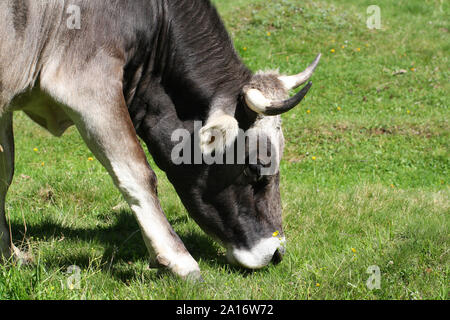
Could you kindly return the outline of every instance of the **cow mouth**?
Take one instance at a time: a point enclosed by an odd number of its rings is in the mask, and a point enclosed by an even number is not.
[[[259,241],[256,245],[249,249],[247,249],[232,247],[227,250],[227,258],[230,263],[247,269],[258,270],[272,263],[276,265],[281,262],[285,252],[285,238],[271,237]]]
[[[271,261],[274,265],[278,265],[282,261],[284,254],[284,248],[280,249],[279,247],[275,252],[273,256]]]

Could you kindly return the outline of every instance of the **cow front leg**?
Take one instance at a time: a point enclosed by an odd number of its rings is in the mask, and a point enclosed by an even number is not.
[[[14,148],[13,125],[13,116],[11,111],[0,115],[0,260],[9,260],[11,257],[19,263],[25,263],[29,262],[30,258],[27,254],[21,252],[12,242],[9,224],[6,218],[5,204],[7,192],[12,181],[14,172]]]
[[[184,278],[200,279],[200,270],[198,264],[191,256],[178,236],[174,231],[165,216],[157,196],[157,180],[155,174],[148,164],[145,154],[137,138],[136,133],[128,113],[122,91],[121,83],[117,81],[107,81],[107,74],[103,78],[106,82],[97,87],[94,78],[89,88],[83,87],[85,82],[72,81],[70,85],[58,85],[58,79],[53,78],[53,82],[47,81],[41,82],[51,94],[60,100],[66,101],[65,111],[71,117],[89,148],[108,171],[116,185],[133,211],[142,232],[143,238],[151,256],[161,265],[168,268],[175,274]]]
[[[103,165],[109,172],[115,184],[124,196],[135,216],[142,232],[143,238],[150,254],[151,260],[169,269],[176,274],[184,278],[200,278],[200,272],[198,264],[191,256],[180,239],[171,226],[165,216],[157,196],[157,179],[155,174],[148,164],[145,154],[137,138],[127,111],[122,103],[117,111],[106,108],[100,112],[96,107],[96,112],[88,115],[81,115],[75,117],[84,121],[74,120],[81,134],[89,147]]]
[[[167,220],[161,207],[157,194],[157,179],[155,174],[148,164],[146,157],[138,140],[128,114],[121,104],[121,112],[112,112],[106,109],[95,116],[86,115],[82,117],[85,122],[76,121],[80,132],[94,154],[108,170],[116,185],[122,193],[130,206],[137,220],[142,232],[143,238],[149,251],[151,258],[161,265],[168,268],[176,274],[184,278],[200,278],[199,266],[186,249],[184,245]]]

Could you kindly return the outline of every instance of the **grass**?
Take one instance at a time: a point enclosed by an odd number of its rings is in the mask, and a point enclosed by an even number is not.
[[[410,0],[394,1],[380,0],[382,30],[369,30],[366,26],[366,10],[371,1],[329,0],[273,0],[215,0],[244,62],[253,70],[278,68],[287,74],[301,71],[319,51],[324,54],[321,65],[314,76],[314,88],[301,106],[284,116],[284,128],[287,144],[281,169],[285,232],[288,240],[287,256],[279,266],[270,266],[258,272],[245,272],[226,265],[223,250],[203,233],[188,216],[176,194],[162,172],[158,170],[160,198],[169,220],[201,267],[205,282],[200,284],[182,282],[166,274],[147,269],[147,254],[135,221],[106,172],[92,156],[73,127],[61,140],[52,137],[20,113],[15,115],[17,162],[15,179],[8,197],[7,210],[16,244],[30,247],[35,260],[34,266],[0,265],[0,299],[448,299],[449,267],[449,88],[449,2]],[[377,265],[381,272],[381,289],[369,290],[366,285],[368,266]],[[80,267],[80,289],[67,289],[67,268],[72,265]],[[393,75],[403,68],[407,73]]]

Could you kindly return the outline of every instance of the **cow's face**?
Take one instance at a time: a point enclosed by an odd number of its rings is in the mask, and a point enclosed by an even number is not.
[[[242,95],[237,103],[237,112],[233,117],[220,110],[214,112],[199,132],[199,143],[203,156],[209,157],[206,164],[180,167],[176,175],[168,175],[190,214],[202,228],[220,242],[227,250],[227,257],[230,262],[251,269],[257,269],[268,265],[271,261],[276,263],[280,261],[285,251],[285,239],[282,226],[282,210],[279,187],[280,179],[279,167],[284,144],[280,115],[298,105],[311,86],[311,82],[293,98],[288,99],[289,90],[307,81],[316,67],[320,57],[302,74],[289,77],[280,75],[276,72],[256,73],[243,89]]]
[[[229,154],[229,147],[223,156],[223,164],[218,163],[179,167],[178,174],[170,178],[184,204],[191,215],[203,230],[213,237],[227,249],[227,257],[230,262],[247,268],[254,269],[262,268],[272,261],[276,263],[280,261],[285,251],[284,246],[285,239],[282,227],[282,211],[279,187],[280,180],[279,165],[284,143],[279,116],[272,119],[258,119],[246,133],[245,142],[246,147],[241,162],[237,157],[238,151],[237,142],[233,146],[233,161],[227,164],[226,158]],[[269,145],[268,152],[264,154],[255,153],[252,160],[251,149],[256,146],[250,146],[248,142],[255,138],[265,139]]]

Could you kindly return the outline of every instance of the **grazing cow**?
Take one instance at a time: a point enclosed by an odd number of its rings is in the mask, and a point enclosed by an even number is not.
[[[320,56],[302,73],[292,76],[281,75],[276,72],[259,72],[254,74],[242,63],[214,6],[207,0],[38,0],[1,0],[0,5],[0,255],[5,258],[27,259],[26,255],[13,245],[5,216],[5,197],[13,176],[14,166],[13,111],[22,110],[32,119],[56,136],[61,136],[68,127],[75,125],[91,150],[106,169],[130,206],[138,222],[153,265],[167,268],[183,278],[200,279],[199,267],[166,219],[157,196],[157,180],[138,141],[137,134],[143,139],[158,166],[166,173],[189,213],[205,232],[211,235],[226,248],[229,261],[247,268],[256,269],[281,260],[285,250],[278,171],[264,172],[274,163],[278,169],[284,145],[280,115],[298,105],[311,87],[310,83],[290,99],[287,92],[307,82],[318,64]],[[200,162],[176,162],[173,155],[180,142],[173,133],[181,129],[194,138],[184,141],[181,157],[199,160],[195,152],[187,155],[186,146],[200,150]],[[206,162],[205,157],[220,159],[235,151],[240,131],[246,133],[244,161]],[[270,150],[265,158],[257,152],[255,161],[248,161],[251,147],[247,141],[265,141]],[[202,127],[196,130],[197,121],[203,121]]]

